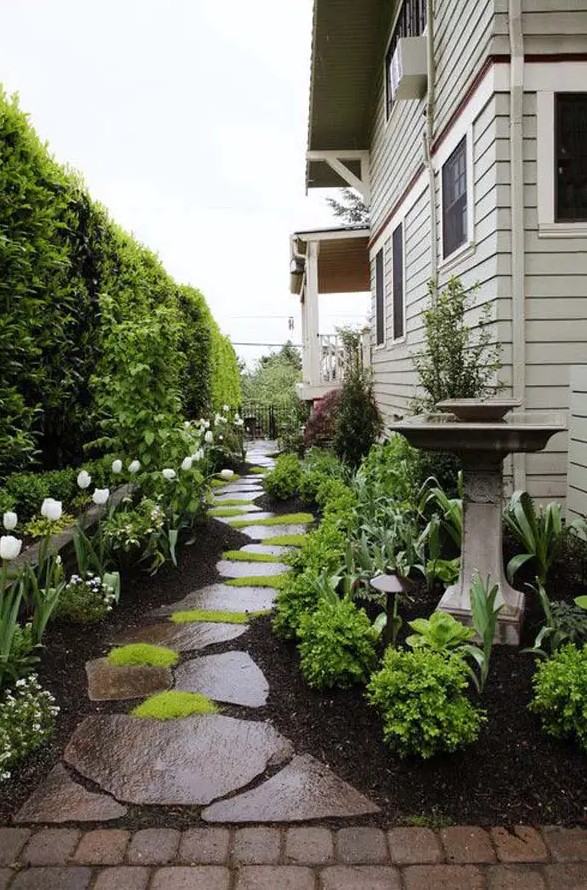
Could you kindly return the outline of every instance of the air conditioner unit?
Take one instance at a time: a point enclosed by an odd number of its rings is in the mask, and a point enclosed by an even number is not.
[[[390,83],[393,101],[419,99],[425,94],[427,85],[427,67],[426,36],[399,38],[390,66]]]

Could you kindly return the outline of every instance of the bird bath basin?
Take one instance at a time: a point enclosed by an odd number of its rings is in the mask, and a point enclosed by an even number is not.
[[[552,435],[567,428],[563,417],[555,414],[516,412],[506,413],[521,403],[514,400],[447,400],[437,405],[443,413],[415,416],[391,425],[389,430],[402,433],[414,447],[430,450],[449,451],[459,455],[463,466],[463,533],[460,574],[457,583],[447,588],[438,607],[467,624],[471,624],[470,586],[477,572],[485,582],[488,577],[499,586],[498,601],[501,605],[496,642],[519,645],[524,608],[524,594],[510,586],[504,572],[502,551],[503,461],[508,454],[519,452],[535,452],[543,449]]]

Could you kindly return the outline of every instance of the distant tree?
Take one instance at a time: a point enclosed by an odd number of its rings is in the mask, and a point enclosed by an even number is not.
[[[289,341],[277,352],[262,356],[253,371],[245,373],[241,376],[241,383],[243,402],[254,402],[265,405],[273,405],[283,407],[295,407],[299,401],[296,389],[296,384],[301,381],[301,360],[298,349]]]
[[[369,215],[368,210],[361,197],[356,191],[350,188],[343,188],[340,192],[340,200],[330,197],[326,199],[335,216],[348,225],[354,225],[367,227],[369,224]]]

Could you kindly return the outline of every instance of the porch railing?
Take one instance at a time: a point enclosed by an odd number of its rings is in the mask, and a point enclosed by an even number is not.
[[[335,334],[330,335],[319,335],[320,349],[320,384],[342,384],[345,376],[345,354],[341,339]],[[369,331],[365,331],[361,341],[361,359],[364,367],[368,367],[370,363],[370,336]]]

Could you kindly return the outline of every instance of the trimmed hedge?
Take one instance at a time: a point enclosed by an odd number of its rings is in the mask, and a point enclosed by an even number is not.
[[[177,284],[166,272],[156,255],[111,221],[105,209],[91,199],[80,177],[56,163],[16,102],[0,89],[0,354],[3,358],[0,379],[0,478],[35,465],[56,468],[79,463],[89,443],[120,448],[136,457],[137,440],[144,433],[145,407],[159,430],[227,404],[236,407],[240,401],[238,368],[232,344],[220,332],[199,290]]]

